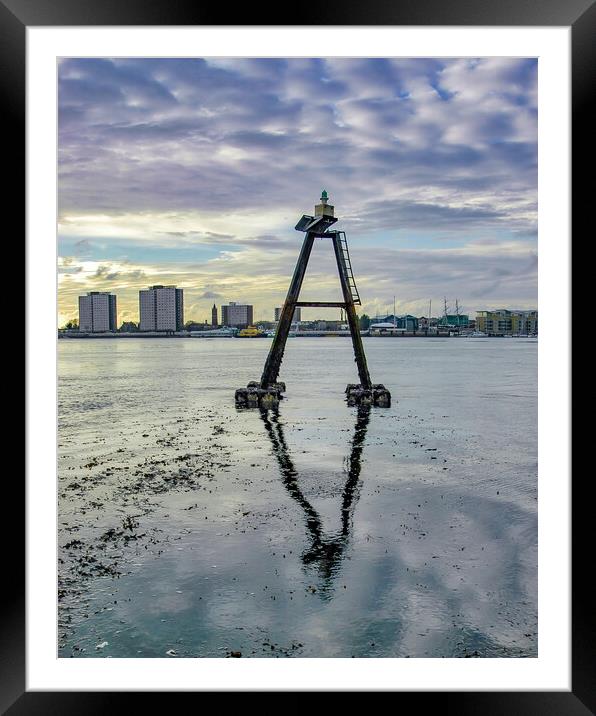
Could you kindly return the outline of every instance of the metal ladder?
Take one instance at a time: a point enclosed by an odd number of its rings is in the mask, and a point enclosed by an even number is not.
[[[361,301],[355,281],[351,264],[346,236],[344,231],[339,231],[334,233],[336,233],[338,237],[347,281],[354,304],[361,305]]]

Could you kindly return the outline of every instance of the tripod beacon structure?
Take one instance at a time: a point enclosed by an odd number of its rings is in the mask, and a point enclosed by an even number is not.
[[[334,207],[328,203],[328,193],[323,189],[319,204],[315,205],[314,216],[303,215],[296,225],[296,230],[304,232],[305,236],[279,320],[278,327],[259,382],[250,382],[247,387],[236,390],[235,399],[237,407],[252,407],[269,408],[277,406],[286,388],[285,383],[277,381],[295,307],[338,307],[344,309],[348,321],[357,369],[360,382],[346,386],[346,397],[348,405],[372,405],[380,407],[389,407],[391,403],[391,393],[381,384],[373,384],[370,377],[359,327],[355,306],[361,304],[352,269],[345,232],[330,229],[338,220],[334,215]],[[300,302],[299,296],[315,237],[332,241],[343,298],[342,302]]]

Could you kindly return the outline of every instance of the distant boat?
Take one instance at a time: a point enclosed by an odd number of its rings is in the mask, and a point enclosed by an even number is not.
[[[489,335],[480,331],[474,331],[471,333],[466,334],[462,334],[461,333],[462,337],[477,338],[485,338]]]
[[[191,331],[190,334],[191,337],[201,338],[234,337],[239,330],[235,328],[221,327],[223,328],[201,331]]]
[[[243,329],[238,332],[237,337],[242,338],[259,338],[266,337],[266,333],[260,330],[254,326],[249,326]]]

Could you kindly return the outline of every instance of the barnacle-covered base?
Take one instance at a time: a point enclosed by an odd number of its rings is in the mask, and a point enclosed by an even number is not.
[[[271,384],[266,387],[261,387],[260,383],[255,381],[251,381],[246,388],[237,389],[235,393],[235,403],[237,407],[248,408],[265,408],[267,409],[276,407],[283,398],[282,393],[286,390],[284,382],[278,382]]]
[[[375,384],[370,388],[366,388],[359,384],[348,384],[346,388],[346,399],[349,406],[370,405],[378,407],[390,407],[391,403],[391,393],[381,384]]]

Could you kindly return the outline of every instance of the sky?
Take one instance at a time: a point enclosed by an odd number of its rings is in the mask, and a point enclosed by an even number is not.
[[[453,311],[456,298],[463,313],[492,308],[535,308],[537,304],[537,63],[535,59],[490,58],[440,59],[326,58],[256,59],[83,58],[59,62],[58,273],[59,325],[78,316],[77,297],[89,291],[108,291],[118,296],[118,321],[138,321],[138,290],[159,283],[184,288],[185,320],[210,321],[212,303],[252,303],[256,319],[273,320],[273,307],[282,305],[304,235],[293,229],[301,214],[312,214],[323,188],[327,190],[341,229],[346,232],[363,312],[373,316],[394,311],[419,315],[442,315],[444,296]],[[300,300],[342,300],[330,241],[322,239],[315,243]],[[338,309],[304,309],[302,318],[337,317]]]

